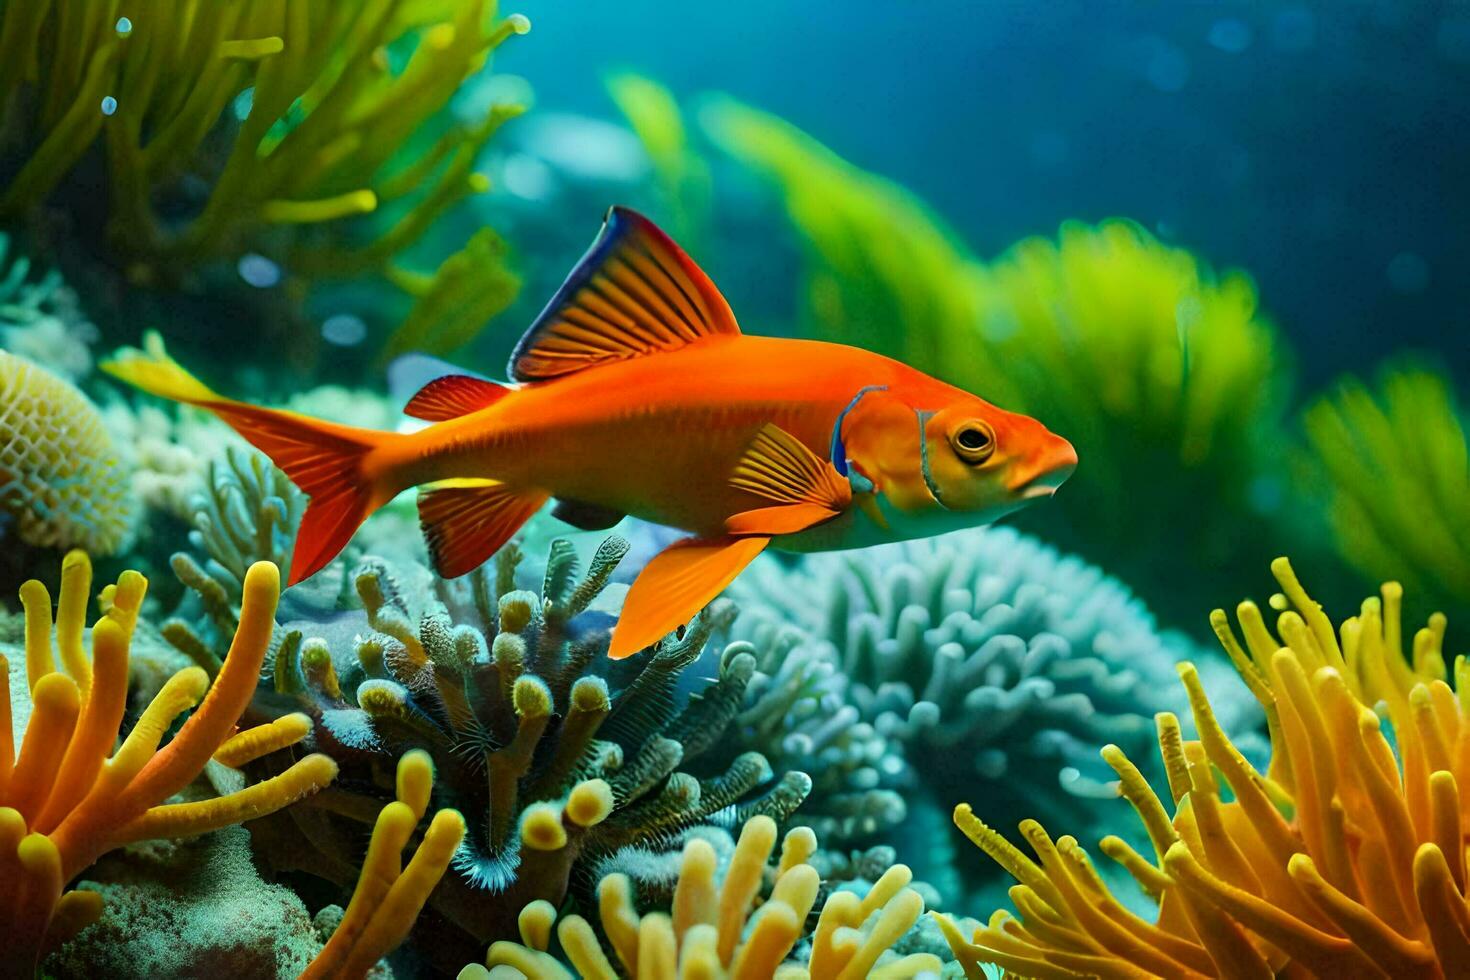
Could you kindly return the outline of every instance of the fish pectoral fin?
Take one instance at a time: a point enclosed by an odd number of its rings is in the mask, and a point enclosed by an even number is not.
[[[429,382],[414,395],[403,409],[404,415],[428,421],[442,421],[474,413],[496,402],[515,389],[468,375],[456,374],[443,376]]]
[[[509,362],[509,377],[516,381],[546,380],[607,362],[675,350],[712,336],[740,334],[731,308],[707,276],[672,239],[646,218],[627,208],[613,207],[596,240],[516,347]]]
[[[676,543],[654,557],[644,568],[630,588],[611,638],[608,655],[613,659],[623,659],[653,644],[689,621],[718,595],[769,544],[766,536],[744,536],[709,540],[690,538]]]
[[[831,519],[841,513],[824,505],[813,503],[794,503],[754,509],[735,514],[725,521],[725,530],[732,535],[757,535],[774,536],[796,533]]]
[[[572,499],[559,498],[551,512],[552,516],[576,528],[588,531],[605,530],[613,527],[626,516],[624,512],[616,509]]]
[[[847,508],[853,496],[849,482],[829,461],[820,457],[794,436],[775,424],[767,423],[758,431],[733,471],[729,482],[730,486],[769,500],[784,507],[797,506],[820,508],[827,513],[809,523],[835,516]],[[755,514],[784,509],[779,507],[745,512]],[[794,513],[814,514],[810,509]]]
[[[430,485],[420,490],[418,503],[421,525],[436,573],[444,578],[459,577],[479,567],[506,543],[550,496],[544,491],[513,487],[496,481],[475,479],[455,479]]]

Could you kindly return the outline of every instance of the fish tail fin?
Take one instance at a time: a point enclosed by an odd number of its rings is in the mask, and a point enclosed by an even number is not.
[[[220,396],[170,358],[151,334],[145,351],[126,349],[100,367],[109,374],[151,394],[211,410],[269,458],[310,498],[295,543],[288,584],[296,584],[318,571],[340,553],[365,519],[392,497],[398,488],[366,464],[373,452],[401,435],[330,423],[292,412],[259,407]]]

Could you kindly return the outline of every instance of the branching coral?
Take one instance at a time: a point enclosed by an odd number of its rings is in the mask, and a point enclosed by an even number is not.
[[[455,810],[441,810],[433,817],[407,867],[401,865],[401,854],[427,810],[433,783],[433,765],[427,753],[416,749],[405,754],[398,763],[396,779],[396,801],[387,805],[379,814],[352,899],[329,941],[301,976],[305,980],[346,980],[363,977],[376,962],[399,945],[407,935],[429,895],[444,874],[465,832],[464,818]]]
[[[1326,475],[1339,553],[1367,577],[1399,576],[1410,593],[1470,611],[1470,466],[1467,462],[1467,434],[1449,384],[1443,376],[1423,368],[1403,367],[1385,371],[1374,393],[1357,380],[1344,380],[1334,392],[1306,409],[1303,422],[1315,456]]]
[[[1407,640],[1400,625],[1401,587],[1391,582],[1336,631],[1326,613],[1307,595],[1285,558],[1272,565],[1284,594],[1272,602],[1281,611],[1273,637],[1259,609],[1249,601],[1237,607],[1243,646],[1222,610],[1211,615],[1219,639],[1267,713],[1274,751],[1268,773],[1257,772],[1225,737],[1194,667],[1179,667],[1200,740],[1185,740],[1174,714],[1159,714],[1158,739],[1173,805],[1173,818],[1117,746],[1103,749],[1154,844],[1153,862],[1110,837],[1100,847],[1162,901],[1156,923],[1121,910],[1073,837],[1052,840],[1034,820],[1021,826],[1040,863],[1017,851],[962,804],[954,815],[961,830],[1019,880],[1011,893],[1020,917],[999,912],[968,941],[950,924],[945,925],[956,955],[973,978],[988,961],[1024,976],[1366,976],[1459,977],[1470,971],[1470,915],[1466,905],[1465,828],[1470,813],[1459,788],[1470,780],[1470,707],[1465,700],[1470,664],[1457,657],[1454,670],[1458,694],[1446,683],[1442,616]]]
[[[399,218],[369,242],[347,251],[295,238],[291,267],[312,274],[345,274],[379,266],[414,242],[444,210],[484,183],[471,172],[477,152],[516,107],[495,106],[480,119],[448,130],[410,158],[400,151],[503,40],[528,28],[525,18],[496,19],[493,2],[380,0],[364,7],[257,0],[224,5],[171,0],[135,14],[116,2],[46,0],[6,6],[0,26],[0,124],[23,153],[0,198],[0,211],[12,214],[33,208],[51,196],[95,146],[105,149],[109,185],[106,229],[116,251],[136,276],[150,265],[176,266],[268,245],[287,229],[337,222],[399,200],[406,203]],[[206,175],[207,196],[200,199],[183,175]]]
[[[306,710],[319,720],[314,744],[341,761],[344,775],[331,792],[258,829],[257,838],[278,861],[340,882],[351,867],[363,819],[381,790],[382,759],[417,747],[430,753],[439,774],[434,800],[468,815],[469,831],[448,875],[429,903],[456,931],[481,941],[514,934],[514,911],[534,899],[560,902],[591,862],[628,848],[656,843],[696,823],[734,824],[748,815],[768,813],[782,819],[804,799],[811,781],[798,771],[773,782],[770,765],[758,753],[745,753],[707,779],[680,770],[713,745],[735,713],[753,665],[748,655],[728,660],[712,688],[680,707],[675,697],[679,675],[701,652],[722,614],[708,610],[679,638],[614,670],[605,656],[609,618],[586,610],[608,583],[627,543],[610,537],[582,573],[575,552],[564,542],[553,543],[541,595],[513,588],[518,549],[513,546],[459,588],[440,582],[438,598],[425,598],[401,585],[380,561],[369,559],[353,577],[366,617],[337,619],[325,636],[314,635],[308,622],[288,624],[307,639],[280,644],[268,691],[257,700],[260,710]]]
[[[492,977],[494,968],[512,968],[531,980],[615,980],[620,976],[655,978],[844,978],[873,977],[891,980],[938,972],[941,962],[934,955],[886,956],[888,949],[919,920],[924,904],[918,893],[905,887],[910,876],[904,865],[893,865],[862,898],[848,890],[831,893],[821,905],[809,946],[795,962],[786,961],[805,934],[807,921],[821,893],[822,880],[809,862],[817,843],[810,829],[798,828],[786,834],[774,883],[766,900],[752,913],[777,837],[777,826],[767,817],[747,820],[720,882],[716,852],[706,841],[694,839],[684,847],[670,913],[652,910],[639,915],[630,881],[617,873],[603,878],[597,888],[601,927],[613,954],[605,951],[591,925],[581,915],[566,915],[556,922],[556,908],[547,902],[532,903],[522,911],[519,922],[521,942],[501,941],[492,945],[485,960],[490,971],[471,966],[459,975],[471,979]],[[576,972],[570,972],[548,953],[553,923],[564,954]]]
[[[62,379],[21,358],[0,350],[0,517],[8,518],[20,540],[37,547],[83,547],[94,554],[109,554],[124,545],[132,531],[134,508],[127,473],[119,463],[118,452],[95,407],[80,391]]]
[[[757,670],[748,687],[729,750],[753,749],[780,763],[800,764],[813,778],[813,794],[798,814],[801,821],[834,847],[845,847],[884,835],[902,823],[910,812],[900,788],[909,772],[901,747],[862,717],[852,698],[853,681],[840,669],[832,647],[810,640],[802,630],[781,621],[782,614],[757,606],[737,620],[736,631],[757,641],[732,643],[723,654],[726,659],[745,654],[755,657]]]
[[[807,250],[803,321],[811,334],[884,351],[1013,410],[1031,413],[1075,443],[1083,466],[1042,515],[1049,539],[1109,567],[1173,613],[1187,614],[1198,607],[1188,571],[1201,561],[1241,582],[1267,555],[1250,553],[1254,540],[1221,515],[1259,516],[1280,504],[1268,450],[1281,446],[1283,357],[1277,334],[1258,314],[1255,287],[1241,272],[1217,276],[1188,252],[1163,244],[1138,225],[1123,221],[1064,225],[1057,240],[1025,240],[991,263],[982,263],[909,192],[846,162],[784,121],[726,99],[709,104],[702,117],[714,140],[741,161],[775,179]]]
[[[279,591],[279,572],[269,563],[256,564],[246,576],[238,630],[226,662],[212,686],[202,669],[186,668],[167,682],[114,753],[126,703],[129,645],[147,586],[142,576],[129,572],[102,592],[103,615],[91,629],[91,660],[85,653],[84,629],[91,578],[91,562],[79,551],[66,558],[53,630],[50,594],[40,582],[30,581],[20,590],[26,618],[25,661],[32,710],[18,754],[13,746],[8,684],[0,730],[0,930],[11,940],[3,968],[26,976],[40,952],[94,919],[101,908],[95,893],[63,892],[64,885],[102,853],[132,841],[197,834],[273,812],[320,789],[334,778],[338,765],[325,755],[308,755],[277,776],[219,798],[171,804],[163,802],[197,778],[212,757],[232,767],[298,742],[309,732],[311,721],[300,713],[236,734],[235,724],[250,701],[265,656]],[[158,744],[179,715],[199,706],[165,747]]]

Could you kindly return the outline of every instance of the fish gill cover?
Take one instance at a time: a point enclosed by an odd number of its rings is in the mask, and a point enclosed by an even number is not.
[[[677,977],[1459,976],[1469,971],[1464,630],[1470,597],[1464,302],[1464,87],[1470,20],[1454,6],[1296,2],[1094,11],[1074,4],[692,8],[660,2],[525,6],[537,25],[490,2],[0,2],[0,658],[7,678],[0,755],[0,976]],[[456,581],[432,573],[411,494],[389,501],[318,575],[283,591],[307,495],[207,411],[145,399],[92,369],[123,344],[188,363],[221,392],[343,425],[411,431],[387,377],[450,371],[400,354],[451,356],[465,373],[492,377],[613,203],[644,211],[718,281],[746,334],[832,341],[877,351],[1036,419],[1077,447],[1078,472],[1014,523],[845,553],[762,556],[689,624],[622,662],[604,656],[631,581],[678,533],[632,520],[586,532],[541,513],[484,566]],[[613,521],[582,504],[560,512],[590,526]],[[540,432],[516,448],[527,459],[557,444]]]

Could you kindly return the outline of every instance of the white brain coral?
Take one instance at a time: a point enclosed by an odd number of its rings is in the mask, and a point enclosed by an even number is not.
[[[130,536],[134,507],[127,472],[97,410],[77,388],[47,371],[15,355],[0,350],[0,537],[9,536],[6,525],[13,525],[21,540],[38,547],[81,548],[95,555],[111,554],[124,545]]]

